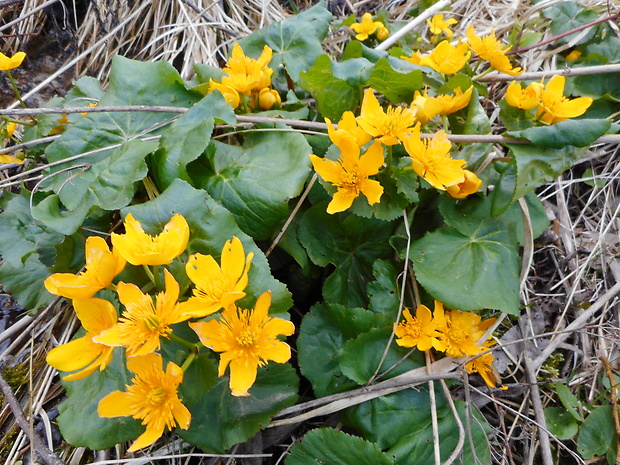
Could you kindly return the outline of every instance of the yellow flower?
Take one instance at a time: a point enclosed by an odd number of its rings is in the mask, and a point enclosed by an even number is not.
[[[488,319],[483,322],[480,316],[470,312],[462,312],[458,310],[452,310],[446,315],[442,303],[437,303],[435,309],[434,316],[437,323],[437,329],[440,334],[441,339],[434,349],[445,352],[447,356],[457,357],[478,355],[485,350],[478,342],[485,332],[495,321],[495,319]]]
[[[480,375],[488,386],[495,388],[500,380],[498,375],[494,369],[493,366],[494,357],[490,351],[474,358],[465,365],[465,369],[470,373],[479,373]],[[480,347],[482,352],[486,351],[490,348],[485,344]]]
[[[422,177],[434,187],[440,190],[444,190],[448,187],[463,182],[465,178],[463,167],[467,163],[463,160],[455,160],[450,156],[451,144],[443,130],[440,131],[433,136],[432,140],[421,140],[420,133],[420,124],[418,123],[409,137],[403,141],[404,146],[412,161],[412,166],[416,173]]]
[[[8,138],[12,137],[16,128],[17,128],[17,124],[14,122],[8,122],[5,127],[4,130]]]
[[[429,97],[425,89],[424,94],[422,94],[416,90],[414,94],[414,98],[411,106],[416,108],[416,120],[420,122],[421,125],[425,125],[426,123],[437,115],[439,115],[442,110],[441,104],[436,97]]]
[[[379,27],[376,33],[377,38],[379,41],[383,41],[389,37],[390,33],[389,29],[384,26],[380,26],[382,27]]]
[[[403,139],[411,130],[415,122],[415,109],[403,107],[395,107],[389,106],[385,113],[374,94],[371,88],[365,90],[361,108],[361,113],[357,120],[360,127],[369,134],[380,142],[386,145],[394,145],[399,143],[399,139]]]
[[[506,102],[511,106],[526,110],[531,110],[539,105],[543,89],[543,85],[536,82],[531,83],[524,89],[517,83],[514,80],[507,88],[505,96]]]
[[[125,416],[130,416],[141,421],[146,427],[145,432],[138,437],[127,451],[132,452],[150,445],[160,438],[166,429],[172,430],[177,425],[183,429],[188,429],[191,422],[191,414],[178,397],[178,387],[183,380],[183,370],[173,362],[168,362],[165,373],[163,369],[162,356],[153,353],[145,356],[127,359],[127,368],[135,374],[131,385],[126,385],[126,392],[114,391],[106,396],[99,402],[97,412],[100,417],[109,418]]]
[[[512,76],[520,75],[522,72],[521,67],[513,68],[506,54],[510,50],[510,45],[502,48],[502,44],[496,39],[494,30],[488,35],[480,38],[476,36],[473,25],[470,25],[466,32],[469,45],[473,52],[482,59],[488,61],[493,68],[499,71]]]
[[[117,313],[115,307],[106,300],[93,298],[86,300],[74,300],[73,305],[77,316],[86,331],[85,335],[70,342],[52,349],[47,356],[47,363],[58,370],[68,372],[82,370],[66,376],[62,380],[69,381],[83,379],[98,369],[102,372],[112,359],[114,348],[93,341],[93,337],[110,328],[117,322]]]
[[[159,235],[151,236],[144,231],[139,221],[135,220],[130,212],[126,217],[124,223],[126,234],[111,233],[111,238],[114,249],[132,265],[163,265],[170,264],[172,260],[180,255],[185,251],[189,238],[189,226],[183,215],[175,214],[167,224]]]
[[[456,199],[461,199],[466,197],[471,194],[476,193],[482,185],[482,181],[472,172],[465,169],[463,171],[465,178],[463,182],[450,186],[446,187],[446,192],[452,197]]]
[[[233,396],[249,396],[248,391],[255,381],[257,374],[257,368],[264,365],[270,360],[279,363],[285,363],[291,358],[291,348],[285,343],[277,339],[279,335],[291,336],[295,329],[293,323],[282,319],[269,317],[268,312],[271,302],[271,295],[269,291],[262,294],[257,300],[254,310],[240,309],[232,306],[222,311],[220,320],[213,320],[206,322],[189,323],[190,327],[195,331],[204,345],[216,352],[221,352],[218,372],[218,376],[222,377],[230,364],[230,387]]]
[[[565,57],[566,61],[573,62],[574,62],[581,57],[582,53],[581,52],[577,50],[573,50]]]
[[[0,52],[0,71],[7,71],[19,67],[22,63],[26,56],[25,52],[16,52],[13,56],[9,58],[9,57]]]
[[[0,154],[0,164],[9,164],[13,163],[16,164],[23,164],[25,160],[22,160],[14,156],[4,154]]]
[[[263,110],[267,110],[271,109],[275,104],[278,109],[281,105],[281,99],[280,94],[275,90],[266,87],[260,90],[258,98],[259,102],[259,107]]]
[[[459,43],[455,46],[451,45],[446,39],[435,47],[428,55],[424,56],[417,52],[411,57],[401,56],[401,58],[418,65],[430,67],[437,72],[450,75],[459,72],[465,65],[471,57],[471,53],[468,49],[467,42]]]
[[[85,300],[94,296],[99,290],[107,288],[111,285],[113,279],[124,269],[126,262],[124,258],[118,254],[117,250],[110,252],[108,245],[102,237],[90,236],[86,241],[85,248],[86,270],[76,275],[68,273],[54,273],[44,281],[44,285],[50,293],[71,299]]]
[[[185,302],[180,304],[180,311],[189,318],[194,317],[201,318],[216,312],[222,308],[226,308],[246,295],[244,290],[248,283],[248,273],[253,255],[252,251],[246,256],[241,242],[237,237],[233,236],[232,240],[226,241],[221,253],[221,268],[211,255],[203,255],[198,253],[191,256],[186,266],[186,271],[188,276],[196,286],[191,297]]]
[[[118,282],[117,289],[119,299],[126,309],[117,323],[112,327],[92,339],[96,342],[112,346],[121,346],[126,347],[128,357],[145,355],[161,348],[160,337],[168,338],[172,330],[171,325],[187,320],[187,316],[183,315],[177,302],[180,290],[178,283],[168,270],[164,269],[166,291],[159,293],[155,298],[155,305],[151,296],[143,293],[136,285],[122,282]]]
[[[437,341],[439,334],[436,330],[436,323],[433,318],[430,309],[423,305],[419,305],[416,310],[416,316],[412,317],[410,311],[405,308],[403,312],[405,319],[396,325],[395,334],[397,338],[396,343],[400,346],[408,348],[415,347],[421,351],[429,350]]]
[[[238,92],[233,88],[222,84],[217,82],[210,79],[210,84],[209,93],[215,90],[220,91],[225,99],[226,103],[235,109],[239,106],[240,101],[240,97]]]
[[[326,122],[330,139],[336,146],[340,147],[340,143],[341,137],[353,136],[360,148],[365,145],[373,138],[359,126],[357,120],[351,111],[347,111],[343,113],[336,129],[329,118],[325,118],[325,122]]]
[[[560,75],[554,75],[545,86],[541,95],[541,103],[537,111],[537,115],[544,113],[540,120],[548,124],[554,124],[564,120],[582,115],[589,108],[592,103],[593,99],[588,97],[580,97],[568,100],[563,94],[565,83],[565,77]]]
[[[227,63],[227,66],[223,69],[226,74],[222,79],[221,84],[231,88],[238,92],[249,96],[253,90],[259,91],[264,88],[270,86],[273,70],[267,67],[272,57],[272,49],[265,45],[259,59],[254,59],[246,56],[238,43],[235,43],[231,56]]]
[[[378,181],[369,179],[369,177],[378,173],[384,161],[383,146],[377,142],[373,143],[364,154],[360,157],[360,149],[354,137],[342,135],[339,141],[341,151],[340,160],[334,161],[310,155],[311,161],[316,172],[326,181],[336,186],[337,190],[327,208],[329,214],[341,212],[349,208],[360,193],[365,195],[370,205],[378,203],[383,192],[383,188]]]
[[[59,124],[52,129],[49,133],[48,135],[54,135],[59,134],[65,131],[65,126],[72,123],[68,120],[67,115],[63,113],[61,118],[57,120]]]
[[[357,33],[355,38],[360,41],[364,41],[378,29],[385,27],[382,22],[374,22],[370,13],[365,13],[362,17],[361,23],[353,23],[350,27]]]
[[[451,40],[453,36],[453,32],[450,28],[450,26],[457,23],[456,19],[451,18],[444,21],[443,18],[443,14],[436,14],[430,19],[425,20],[429,26],[429,29],[432,34],[437,35],[444,33],[448,40]]]

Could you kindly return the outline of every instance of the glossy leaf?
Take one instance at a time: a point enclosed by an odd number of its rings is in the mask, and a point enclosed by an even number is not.
[[[367,290],[369,298],[369,310],[384,315],[391,321],[395,321],[398,310],[400,296],[399,287],[397,284],[397,271],[393,263],[388,260],[376,260],[373,266],[373,274],[376,280],[367,284]]]
[[[349,308],[334,304],[321,303],[314,306],[309,313],[305,315],[300,328],[297,344],[299,365],[302,373],[312,384],[315,395],[321,397],[355,388],[357,384],[345,376],[340,369],[339,362],[340,352],[344,343],[375,327],[390,323],[381,315],[376,315],[366,310],[358,308]]]
[[[201,173],[196,173],[197,184],[204,188],[212,197],[230,211],[243,231],[258,240],[268,239],[277,227],[285,220],[289,213],[288,200],[300,194],[310,170],[309,154],[313,151],[301,134],[293,132],[266,132],[248,136],[240,147],[213,141],[207,153],[211,165],[209,173],[205,167]]]
[[[415,91],[422,89],[422,80],[423,74],[420,69],[415,69],[395,70],[392,66],[387,58],[381,58],[377,62],[367,83],[376,91],[383,95],[393,104],[398,104],[402,103],[409,104],[412,102]]]
[[[261,55],[264,45],[268,45],[273,51],[273,56],[269,66],[277,74],[281,73],[280,66],[282,65],[293,81],[298,81],[301,72],[309,70],[319,56],[324,53],[321,42],[327,35],[332,16],[322,3],[321,3],[301,13],[256,31],[238,41],[246,55],[256,58]]]
[[[200,156],[204,151],[209,143],[216,119],[223,121],[228,124],[234,124],[236,120],[232,107],[226,103],[222,95],[216,91],[209,94],[171,124],[162,135],[159,148],[152,156],[153,166],[153,173],[159,186],[163,191],[175,178],[191,181],[186,169],[186,165]]]
[[[345,111],[351,111],[355,109],[359,102],[360,94],[357,87],[353,87],[344,80],[338,78],[333,75],[331,65],[331,58],[327,55],[321,55],[314,63],[311,69],[300,74],[300,85],[304,90],[308,91],[317,102],[317,107],[320,114],[333,120],[338,121]]]
[[[356,338],[349,341],[342,347],[340,362],[340,368],[345,375],[359,384],[363,385],[370,381],[381,361],[384,351],[388,347],[387,353],[380,370],[379,375],[388,370],[390,377],[396,376],[410,370],[423,366],[423,355],[418,351],[406,358],[411,349],[398,346],[393,340],[388,346],[390,335],[392,331],[392,324],[388,327],[380,328],[361,334]]]
[[[125,358],[120,349],[115,349],[114,360],[103,372],[97,371],[82,380],[63,382],[63,386],[67,392],[67,400],[60,404],[59,409],[58,424],[65,440],[70,444],[76,447],[80,446],[95,450],[111,448],[118,444],[137,438],[144,430],[139,421],[135,420],[130,416],[113,418],[101,418],[97,413],[97,407],[100,400],[108,394],[116,390],[125,391],[125,386],[131,384],[132,375],[125,367]]]
[[[410,256],[419,282],[434,298],[444,303],[447,307],[469,311],[487,308],[496,309],[514,315],[518,315],[519,301],[519,272],[520,266],[516,241],[512,235],[501,225],[493,222],[481,223],[475,219],[464,217],[459,223],[457,228],[440,229],[429,233],[412,244]]]
[[[611,121],[603,119],[577,119],[575,120],[567,120],[548,126],[544,126],[534,127],[518,131],[509,131],[507,135],[514,137],[527,139],[535,145],[539,147],[560,149],[567,146],[584,147],[588,147],[597,139],[606,133],[610,129]]]
[[[246,441],[260,430],[266,427],[270,420],[279,410],[291,406],[297,400],[298,378],[293,368],[288,364],[279,364],[271,362],[267,366],[259,368],[256,381],[249,391],[250,397],[233,397],[230,391],[228,374],[218,380],[214,387],[200,397],[188,396],[185,404],[192,414],[192,422],[188,430],[176,429],[180,437],[206,452],[223,453],[233,445]],[[191,373],[188,378],[185,382],[192,383]]]
[[[596,457],[607,456],[607,464],[614,464],[616,455],[617,437],[612,418],[612,405],[603,405],[593,409],[581,426],[577,440],[577,446],[579,454],[586,460],[590,460]]]
[[[387,454],[383,453],[377,445],[358,437],[328,428],[314,429],[307,433],[301,442],[294,445],[285,461],[285,465],[320,465],[328,463],[332,465],[393,465],[394,463]]]
[[[391,235],[395,225],[384,221],[344,215],[330,215],[325,211],[326,205],[319,203],[305,213],[300,224],[299,235],[300,242],[306,248],[311,259],[316,265],[325,266],[332,264],[336,267],[334,271],[326,280],[323,287],[323,295],[326,301],[337,303],[351,307],[365,307],[367,303],[366,286],[372,279],[372,265],[375,260],[390,257],[391,249],[387,241]]]

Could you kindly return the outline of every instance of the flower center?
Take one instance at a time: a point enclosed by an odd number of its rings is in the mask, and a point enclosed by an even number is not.
[[[167,390],[162,386],[156,388],[151,390],[147,395],[147,401],[152,405],[161,405],[165,400],[167,396]]]
[[[249,329],[242,331],[236,338],[237,342],[241,345],[245,347],[247,347],[252,346],[255,342],[256,337],[255,334],[250,330]]]
[[[461,330],[457,328],[452,328],[449,332],[450,339],[454,344],[459,345],[463,343],[467,338],[467,334]]]
[[[160,328],[162,324],[162,320],[156,315],[148,315],[143,321],[145,328],[150,331],[158,331]]]
[[[407,334],[408,335],[414,338],[417,338],[422,334],[420,320],[419,322],[418,318],[413,318],[413,320],[409,321],[406,326],[406,330]]]

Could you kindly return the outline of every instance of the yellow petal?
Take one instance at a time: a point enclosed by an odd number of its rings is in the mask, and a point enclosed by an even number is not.
[[[236,236],[233,236],[232,240],[227,240],[222,250],[221,261],[221,268],[223,276],[228,283],[236,282],[243,273],[245,266],[245,255],[242,243]]]
[[[161,422],[153,423],[155,422],[147,423],[145,432],[139,436],[136,440],[127,450],[129,452],[134,452],[138,450],[149,446],[156,442],[163,434],[165,429],[165,423]]]
[[[46,359],[48,364],[60,371],[64,371],[69,372],[84,368],[96,359],[100,354],[103,347],[99,344],[93,343],[90,337],[82,337],[52,349],[47,355]]]
[[[87,278],[85,279],[83,275],[75,275],[68,273],[56,273],[48,277],[44,282],[44,286],[50,293],[71,299],[85,300],[90,298],[102,288],[96,286]]]
[[[100,417],[110,418],[122,416],[130,416],[130,411],[132,410],[133,404],[131,396],[124,392],[119,391],[115,391],[102,398],[97,407],[97,412]]]
[[[358,196],[358,194],[352,191],[348,190],[341,190],[343,189],[337,191],[334,195],[332,201],[328,205],[327,209],[327,213],[332,214],[344,211],[351,207],[352,203]]]
[[[191,414],[187,407],[180,402],[174,402],[172,406],[172,412],[173,416],[177,423],[180,428],[187,430],[191,423]]]
[[[373,205],[379,202],[382,195],[384,191],[384,189],[378,181],[369,179],[364,179],[366,180],[361,181],[359,185],[361,191],[367,199],[369,204]]]
[[[339,184],[343,176],[343,168],[339,163],[329,159],[321,158],[315,155],[310,155],[311,161],[316,172],[327,182],[334,184]]]
[[[230,361],[230,388],[233,396],[249,396],[248,390],[255,382],[257,374],[257,364],[252,362],[247,359],[238,360],[238,358]]]
[[[19,67],[22,63],[26,56],[25,52],[17,52],[10,58],[2,53],[0,53],[0,71],[7,71]]]
[[[128,369],[139,376],[146,378],[153,370],[163,371],[163,364],[162,357],[158,354],[154,353],[150,353],[144,356],[128,357],[127,364]]]
[[[98,334],[102,331],[111,328],[116,322],[118,318],[116,308],[108,301],[103,299],[93,298],[88,300],[74,300],[73,304],[75,312],[83,327],[89,332],[94,334]]]

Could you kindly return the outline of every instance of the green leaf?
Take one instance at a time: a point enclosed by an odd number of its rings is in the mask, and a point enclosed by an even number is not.
[[[518,131],[509,131],[507,135],[514,137],[527,139],[535,145],[539,147],[560,149],[567,146],[584,147],[588,147],[597,139],[606,133],[609,129],[611,125],[611,121],[603,119],[577,119],[575,120],[567,120],[548,126],[534,127]]]
[[[192,414],[192,422],[188,430],[177,429],[176,431],[182,438],[206,452],[223,453],[232,446],[247,440],[260,430],[266,427],[272,416],[282,409],[291,406],[297,400],[298,378],[293,368],[288,364],[279,364],[271,362],[266,366],[259,368],[256,381],[250,389],[248,397],[233,397],[229,387],[229,376],[227,375],[219,379],[213,388],[203,394],[199,399],[192,395],[185,398],[185,404]],[[189,373],[188,377],[180,387],[183,394],[186,383],[192,384],[193,379]]]
[[[549,432],[556,436],[560,439],[565,440],[571,439],[579,432],[579,425],[576,419],[571,415],[567,409],[559,407],[546,407],[544,410],[544,414]]]
[[[542,11],[543,16],[551,20],[551,34],[555,36],[595,21],[598,17],[597,13],[593,10],[584,8],[576,2],[570,1],[565,1],[550,7]],[[572,45],[584,43],[590,40],[595,35],[596,29],[592,27],[584,37]],[[557,40],[562,44],[572,42],[581,31],[579,31]]]
[[[323,54],[322,41],[327,35],[332,17],[331,13],[325,8],[324,3],[320,3],[301,13],[266,27],[257,30],[238,41],[246,55],[256,58],[261,55],[264,45],[268,45],[274,52],[269,67],[273,69],[275,75],[281,74],[280,66],[282,65],[290,77],[297,82],[301,72],[309,70],[319,56]]]
[[[144,427],[139,422],[131,417],[103,418],[97,414],[97,407],[100,400],[108,394],[116,390],[125,391],[125,386],[131,384],[132,375],[125,367],[125,358],[120,349],[115,349],[113,361],[103,372],[97,371],[82,380],[63,382],[63,386],[67,392],[67,399],[59,407],[58,423],[64,439],[70,444],[76,447],[80,446],[96,450],[111,448],[120,443],[135,439],[144,431]]]
[[[55,194],[49,195],[31,209],[33,218],[44,223],[50,228],[60,233],[67,235],[71,235],[77,231],[84,222],[95,202],[93,194],[88,192],[87,198],[84,198],[81,204],[74,210],[69,211],[62,207],[59,196]]]
[[[418,388],[404,390],[375,399],[344,410],[342,422],[354,428],[366,439],[376,443],[382,450],[390,449],[402,438],[414,436],[418,434],[431,426],[431,420],[430,401],[427,387],[423,386]],[[437,407],[442,408],[446,402],[443,395],[437,394]]]
[[[302,134],[294,132],[267,132],[249,135],[240,147],[213,141],[208,151],[209,162],[213,165],[210,173],[203,172],[196,175],[197,184],[207,190],[211,196],[230,211],[243,231],[258,240],[268,239],[274,231],[289,216],[288,200],[300,194],[310,170],[310,158],[311,148]]]
[[[473,418],[468,418],[464,401],[456,401],[456,407],[463,424],[470,420],[472,437],[470,441],[466,436],[461,459],[463,464],[473,464],[478,463],[482,465],[490,464],[490,450],[487,435],[491,428],[477,410],[473,407]],[[393,456],[400,465],[431,465],[435,464],[433,448],[433,434],[431,426],[422,430],[399,438],[398,442],[386,452]],[[459,430],[451,410],[445,407],[437,413],[439,417],[438,426],[440,445],[440,452],[441,463],[445,462],[456,447],[459,435]],[[476,449],[473,455],[471,448],[472,443]]]
[[[581,404],[580,402],[567,386],[557,381],[554,385],[557,394],[562,404],[571,415],[579,422],[583,421],[583,416],[581,413]]]
[[[617,437],[612,418],[612,405],[604,405],[595,408],[588,416],[581,426],[577,440],[578,453],[586,460],[594,459],[596,457],[607,455],[609,465],[615,463],[615,458],[617,443]],[[609,460],[610,456],[613,460]]]
[[[214,92],[209,94],[171,124],[162,135],[159,148],[152,156],[153,166],[153,173],[161,190],[165,189],[174,179],[179,178],[190,182],[190,177],[186,170],[186,165],[200,156],[209,144],[216,118],[230,124],[234,124],[236,120],[232,107],[226,103],[222,95]]]
[[[21,268],[25,260],[33,253],[49,255],[51,259],[49,266],[53,265],[55,258],[55,245],[63,241],[64,237],[56,232],[34,221],[30,214],[30,206],[27,198],[4,190],[0,198],[0,208],[2,212],[0,216],[0,255],[5,262],[15,268]]]
[[[162,194],[155,199],[144,204],[127,207],[121,210],[123,218],[130,212],[141,223],[146,231],[152,233],[161,232],[164,226],[176,212],[183,215],[190,226],[190,238],[186,254],[199,253],[212,255],[218,261],[225,242],[236,236],[242,241],[245,253],[253,252],[254,256],[249,274],[249,283],[246,289],[247,296],[237,304],[247,309],[252,307],[257,297],[269,289],[272,293],[272,305],[269,313],[282,313],[292,306],[291,295],[283,284],[272,277],[269,265],[264,254],[256,245],[252,239],[239,229],[231,213],[212,199],[207,192],[195,189],[183,180],[175,180]]]
[[[53,190],[58,198],[42,205],[39,216],[59,231],[69,234],[77,229],[73,223],[71,228],[57,225],[62,222],[61,213],[65,206],[67,211],[64,215],[75,223],[81,223],[92,205],[113,210],[128,204],[134,192],[133,183],[146,175],[145,154],[157,147],[156,142],[144,142],[136,138],[161,133],[162,129],[175,114],[150,112],[89,113],[68,126],[60,138],[49,146],[45,152],[49,162],[65,162],[49,168],[53,176],[41,186],[42,190]],[[198,95],[188,91],[178,73],[169,63],[161,61],[156,63],[132,61],[121,57],[115,57],[110,71],[109,90],[100,100],[100,105],[159,105],[189,107],[198,100]],[[73,161],[65,160],[87,152],[95,152]]]
[[[561,149],[546,148],[532,145],[515,145],[507,145],[516,165],[516,184],[513,191],[512,200],[518,199],[542,185],[552,181],[568,168],[585,153],[586,149],[568,146]]]
[[[50,276],[48,268],[39,259],[39,254],[33,253],[28,256],[22,266],[17,267],[13,267],[6,261],[0,264],[0,281],[4,290],[10,292],[23,309],[34,310],[48,305],[53,301],[54,297],[45,288],[42,282]]]
[[[317,102],[317,107],[320,114],[333,120],[339,120],[342,115],[345,111],[351,111],[355,109],[359,102],[360,94],[357,88],[352,86],[345,81],[334,76],[331,65],[333,60],[327,55],[320,55],[310,70],[301,73],[300,78],[300,85],[304,90],[308,91]]]
[[[331,465],[393,465],[394,463],[377,445],[354,436],[328,428],[323,428],[310,431],[306,434],[301,442],[294,445],[285,461],[285,465],[321,465],[327,463]]]
[[[333,76],[344,81],[351,86],[362,86],[368,81],[373,71],[374,64],[365,58],[353,58],[340,62],[332,62],[331,67]]]
[[[535,126],[535,123],[533,119],[533,112],[514,107],[510,105],[503,99],[499,102],[500,114],[499,113],[500,119],[509,131],[521,131]]]
[[[375,260],[390,258],[391,248],[387,242],[396,224],[373,219],[368,219],[350,215],[329,215],[325,210],[325,204],[319,203],[305,213],[300,224],[298,233],[300,241],[307,250],[312,261],[317,265],[324,267],[331,263],[337,268],[326,280],[323,289],[323,296],[328,301],[351,307],[365,307],[367,303],[366,290],[367,283],[373,280],[372,265]]]
[[[385,315],[390,321],[395,321],[398,312],[400,293],[397,284],[397,271],[392,261],[384,260],[376,260],[373,266],[373,274],[377,281],[370,282],[367,286],[367,290],[369,298],[369,308],[371,311]]]
[[[456,228],[441,229],[428,233],[421,239],[412,243],[410,256],[419,282],[433,297],[451,308],[470,311],[488,308],[495,309],[514,315],[518,315],[519,301],[519,272],[520,266],[516,241],[513,235],[501,224],[491,221],[478,222],[476,218],[463,217],[458,223]]]
[[[403,103],[410,104],[413,100],[414,92],[422,88],[422,80],[423,74],[420,69],[416,69],[405,72],[401,72],[394,69],[387,58],[381,58],[377,62],[373,70],[368,83],[372,88],[387,98],[391,103],[396,104]]]
[[[376,315],[366,310],[358,308],[349,308],[334,304],[323,303],[313,306],[310,312],[303,317],[297,343],[299,365],[302,373],[312,384],[315,395],[321,397],[355,388],[357,384],[345,376],[342,372],[339,365],[340,351],[345,342],[375,327],[390,324],[382,315]]]
[[[345,376],[355,381],[360,385],[364,385],[371,379],[380,363],[385,349],[390,341],[390,337],[392,330],[392,324],[388,327],[377,329],[361,334],[356,338],[345,343],[341,352],[340,367]],[[390,378],[424,365],[422,352],[416,351],[410,357],[404,358],[411,350],[397,345],[393,340],[387,352],[385,359],[378,373],[380,374],[390,369]]]

